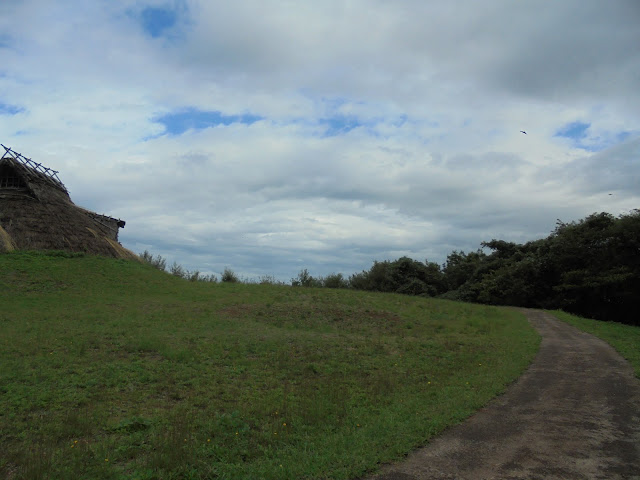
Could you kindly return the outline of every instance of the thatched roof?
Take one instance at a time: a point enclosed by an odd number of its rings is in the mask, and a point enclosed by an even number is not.
[[[124,221],[95,213],[77,206],[71,201],[67,189],[57,176],[57,172],[43,166],[2,145],[5,151],[0,161],[0,251],[19,249],[40,250],[61,250],[90,253],[119,258],[138,258],[134,253],[121,246],[118,241],[118,230],[126,225]]]

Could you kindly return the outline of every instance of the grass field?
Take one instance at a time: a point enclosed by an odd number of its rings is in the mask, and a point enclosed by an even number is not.
[[[101,258],[37,253],[0,254],[0,477],[10,479],[216,479],[350,479],[374,469],[380,463],[396,459],[451,424],[457,423],[499,393],[525,369],[537,351],[539,339],[521,314],[511,310],[417,297],[338,290],[295,288],[284,286],[186,282],[140,263]]]
[[[595,335],[608,343],[612,346],[625,358],[631,363],[634,368],[637,377],[640,378],[640,327],[613,322],[606,322],[579,317],[562,311],[549,311],[556,317],[588,333]]]

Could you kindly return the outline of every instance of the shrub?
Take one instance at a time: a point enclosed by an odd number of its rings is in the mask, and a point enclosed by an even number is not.
[[[239,278],[230,268],[226,267],[225,268],[221,277],[221,281],[223,282],[230,283],[237,283],[239,282]]]
[[[186,273],[185,269],[174,261],[170,268],[170,273],[175,276],[182,278],[185,278],[186,274]]]
[[[197,270],[196,270],[192,272],[187,271],[187,275],[186,276],[189,281],[195,282],[200,280],[201,279],[200,272]]]
[[[140,258],[145,262],[157,269],[162,271],[166,271],[166,259],[159,255],[155,257],[149,252],[146,249],[143,253],[139,254]]]
[[[322,279],[317,279],[310,275],[307,269],[305,269],[300,271],[297,277],[291,279],[291,286],[314,287],[322,287]]]
[[[285,283],[284,282],[277,280],[274,276],[270,275],[264,275],[259,278],[259,279],[258,283],[264,285],[282,285]]]
[[[342,273],[332,273],[325,277],[322,282],[324,287],[329,288],[349,288],[349,281],[343,277]]]

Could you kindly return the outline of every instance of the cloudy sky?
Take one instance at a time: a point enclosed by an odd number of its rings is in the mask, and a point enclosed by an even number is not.
[[[138,253],[146,249],[191,269],[219,274],[226,266],[249,279],[268,274],[287,281],[305,267],[315,276],[339,271],[347,275],[369,268],[373,261],[404,256],[443,263],[452,250],[476,251],[482,241],[498,238],[519,243],[548,236],[558,219],[568,222],[602,210],[618,215],[640,207],[640,3],[636,0],[483,0],[320,0],[219,0],[0,0],[0,142],[57,171],[77,205],[126,220],[120,243]]]

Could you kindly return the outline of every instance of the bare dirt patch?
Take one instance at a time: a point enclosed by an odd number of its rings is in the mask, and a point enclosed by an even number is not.
[[[529,320],[543,337],[539,353],[527,372],[500,397],[460,425],[449,430],[399,464],[386,466],[369,480],[473,479],[640,479],[640,381],[635,377],[631,366],[606,343],[557,320],[552,315],[539,311],[523,309]]]

